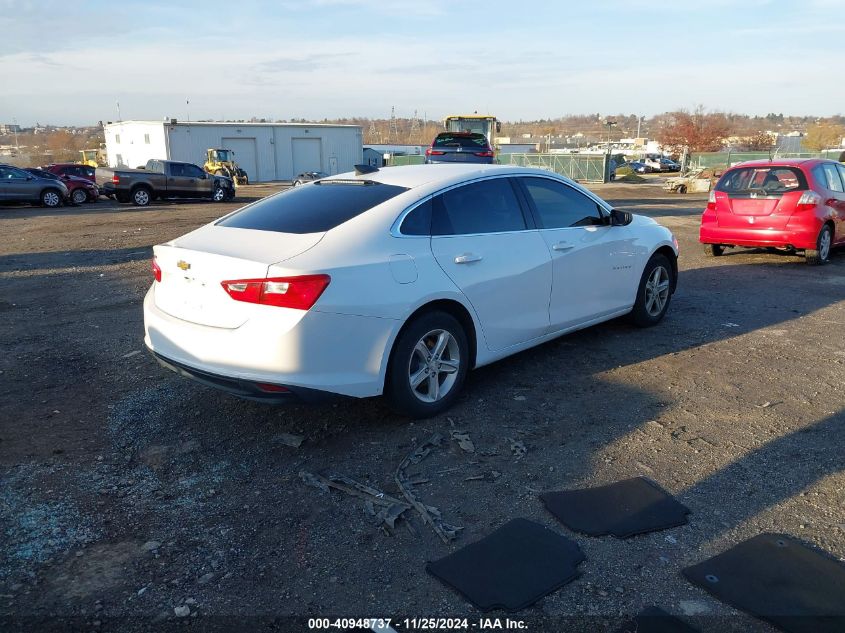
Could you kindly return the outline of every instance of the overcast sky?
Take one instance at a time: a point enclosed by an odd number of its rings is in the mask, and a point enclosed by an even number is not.
[[[431,119],[468,111],[487,111],[509,122],[584,113],[633,113],[646,115],[703,104],[706,108],[753,114],[837,114],[845,111],[845,88],[841,50],[845,35],[845,0],[599,0],[585,1],[405,0],[333,0],[196,2],[67,0],[0,0],[0,122],[77,124],[116,119],[119,101],[122,119],[200,119],[264,117],[320,119],[346,116],[389,117],[392,105],[400,117],[426,114]]]

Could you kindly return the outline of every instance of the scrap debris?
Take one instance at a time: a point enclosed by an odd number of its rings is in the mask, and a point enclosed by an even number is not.
[[[510,445],[510,449],[515,457],[516,460],[519,460],[527,454],[527,448],[523,442],[509,438],[508,439]]]
[[[450,435],[451,439],[457,442],[458,446],[464,451],[470,453],[475,453],[475,447],[468,433],[462,430],[451,430]]]
[[[450,525],[444,521],[438,508],[423,503],[414,495],[412,482],[405,471],[411,464],[417,464],[430,454],[432,449],[441,445],[443,438],[440,434],[435,433],[430,439],[420,445],[400,462],[395,474],[395,481],[406,500],[417,510],[425,524],[429,524],[446,545],[457,537],[457,532],[464,528]]]

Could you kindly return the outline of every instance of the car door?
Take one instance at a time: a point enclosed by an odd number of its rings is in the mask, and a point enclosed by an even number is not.
[[[549,309],[551,331],[561,330],[612,314],[633,305],[639,280],[637,276],[649,251],[639,244],[631,227],[609,225],[609,212],[596,200],[566,183],[550,178],[527,176],[517,178],[523,188],[541,234],[552,258],[553,282]]]
[[[3,182],[0,185],[0,199],[11,201],[38,201],[40,192],[40,185],[35,177],[28,173],[10,166],[0,167],[0,180]]]
[[[548,307],[551,288],[551,258],[542,238],[530,222],[530,215],[525,214],[509,177],[498,177],[460,185],[434,197],[432,203],[431,246],[433,254],[441,268],[464,294],[472,305],[480,322],[486,344],[490,350],[501,350],[543,335],[548,331],[549,319]]]
[[[203,170],[197,166],[192,164],[184,164],[185,175],[189,178],[190,197],[210,197],[211,187],[211,182],[208,178],[208,174]]]
[[[163,165],[169,172],[167,178],[167,195],[173,197],[189,197],[194,196],[195,186],[186,169],[189,165],[182,163],[171,163]]]

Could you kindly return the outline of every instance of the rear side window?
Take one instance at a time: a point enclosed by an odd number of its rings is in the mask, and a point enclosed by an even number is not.
[[[758,195],[777,196],[787,192],[807,189],[807,184],[805,176],[799,168],[771,166],[761,166],[759,167],[746,167],[730,170],[723,175],[716,187],[716,191],[721,191],[733,196],[745,196]]]
[[[368,181],[327,181],[323,180],[308,186],[291,188],[281,193],[263,199],[219,221],[218,226],[288,233],[303,234],[327,231],[404,192],[407,188]]]
[[[526,229],[525,220],[512,186],[508,179],[498,178],[468,184],[450,190],[434,198],[431,235],[459,235],[517,231]]]
[[[437,136],[433,142],[432,146],[436,148],[450,148],[475,149],[488,147],[487,139],[484,135],[475,133],[469,134],[456,134],[442,133]]]
[[[400,234],[411,236],[429,236],[431,233],[432,201],[428,200],[415,208],[404,218],[400,227]]]
[[[843,184],[837,165],[832,163],[827,163],[816,166],[813,170],[813,173],[817,181],[829,191],[838,192],[844,192]]]

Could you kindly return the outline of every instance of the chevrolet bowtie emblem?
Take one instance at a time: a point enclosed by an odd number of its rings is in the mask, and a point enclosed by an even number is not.
[[[191,268],[191,264],[183,260],[181,260],[177,262],[177,267],[184,271],[186,271]]]

